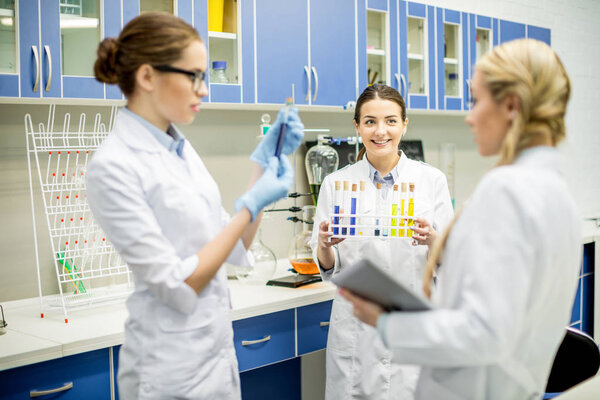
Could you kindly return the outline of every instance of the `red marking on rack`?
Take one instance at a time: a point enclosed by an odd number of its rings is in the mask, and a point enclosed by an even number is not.
[[[68,151],[68,154],[70,154],[70,151]]]
[[[80,221],[84,220],[83,219],[83,217],[80,217]]]
[[[105,241],[105,238],[102,238],[102,241]]]
[[[51,175],[54,177],[57,175],[54,173]]]
[[[61,222],[64,222],[64,219],[61,219]]]
[[[68,241],[64,243],[68,246],[69,242],[68,244]]]
[[[73,218],[70,218],[71,223],[73,220]]]
[[[66,199],[69,199],[69,196],[67,194]]]
[[[59,196],[55,197],[58,199],[59,199]]]
[[[78,244],[78,241],[75,241],[75,244]]]

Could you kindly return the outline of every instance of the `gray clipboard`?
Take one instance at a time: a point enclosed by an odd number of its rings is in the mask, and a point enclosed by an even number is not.
[[[430,302],[425,296],[415,292],[397,280],[387,272],[378,267],[368,260],[363,259],[346,268],[342,269],[339,273],[335,274],[331,279],[337,286],[348,289],[356,294],[379,304],[385,309],[389,311],[420,311],[429,310],[433,308]]]

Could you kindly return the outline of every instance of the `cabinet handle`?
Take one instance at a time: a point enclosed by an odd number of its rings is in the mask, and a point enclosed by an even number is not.
[[[318,76],[316,68],[313,65],[311,68],[313,73],[315,77],[315,90],[312,101],[315,102],[317,97],[318,91],[318,87],[319,85],[318,80]]]
[[[307,77],[308,83],[308,89],[307,93],[304,100],[308,102],[311,91],[311,79],[310,72],[308,66],[304,66],[304,70]]]
[[[50,92],[52,77],[52,60],[50,47],[48,45],[44,45],[44,47],[47,57],[49,64],[49,69],[48,78],[45,90]]]
[[[398,85],[399,91],[401,90],[401,83],[400,78],[398,73],[396,73],[394,74]]]
[[[246,346],[261,343],[266,342],[270,340],[271,339],[271,335],[267,335],[261,339],[253,340],[242,340],[241,344],[243,345],[241,346]]]
[[[402,89],[401,92],[402,97],[406,98],[406,97],[408,93],[408,89],[405,77],[404,78],[404,74],[400,74],[401,81],[403,86],[405,90],[404,96],[403,94],[402,96]]]
[[[321,321],[319,325],[321,326],[319,327],[325,327],[330,325],[330,321]]]
[[[466,79],[467,89],[467,95],[466,100],[467,98],[467,104],[471,103],[470,102],[471,92],[471,81],[470,79]],[[469,109],[471,108],[469,105]]]
[[[33,89],[33,92],[37,92],[39,84],[40,72],[39,54],[38,53],[37,46],[33,45],[32,46],[32,50],[33,52],[36,65],[36,78]]]
[[[43,396],[60,392],[68,390],[72,388],[73,388],[73,382],[67,382],[62,386],[58,388],[40,391],[35,390],[31,390],[29,394],[30,398],[34,398]]]

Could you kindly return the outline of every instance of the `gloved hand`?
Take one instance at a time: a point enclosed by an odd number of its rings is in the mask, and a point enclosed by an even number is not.
[[[300,144],[304,136],[303,131],[304,127],[298,115],[298,110],[294,107],[290,107],[287,117],[287,121],[284,121],[285,117],[285,107],[279,111],[275,122],[264,136],[250,157],[251,160],[259,163],[264,169],[269,162],[269,159],[275,155],[280,129],[282,124],[287,122],[287,126],[281,151],[281,155],[288,155],[295,151]]]
[[[273,156],[270,157],[262,175],[254,184],[250,190],[237,199],[235,206],[235,211],[238,212],[241,208],[245,207],[250,211],[253,222],[262,209],[269,204],[287,196],[288,191],[293,183],[294,173],[287,156],[281,156],[279,159]]]

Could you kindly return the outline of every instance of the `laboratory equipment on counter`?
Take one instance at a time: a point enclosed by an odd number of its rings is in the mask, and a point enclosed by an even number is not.
[[[260,130],[261,133],[260,138],[261,136],[266,134],[271,126],[270,122],[271,120],[270,114],[266,113],[261,115],[261,119]]]
[[[376,189],[369,198],[364,190],[364,181],[357,182],[341,181],[335,181],[336,193],[342,191],[338,189],[343,182],[344,187],[351,184],[353,189],[352,194],[348,201],[348,205],[344,207],[336,206],[336,200],[329,215],[329,231],[333,238],[358,239],[370,238],[393,239],[412,238],[412,227],[416,218],[414,214],[415,205],[414,200],[416,183],[410,182],[403,182],[399,185],[394,185],[390,194],[384,195],[381,182],[376,184]],[[370,203],[374,208],[371,213],[364,211]],[[360,193],[357,197],[355,188],[361,187]],[[398,193],[398,187],[402,187],[402,194]],[[410,188],[407,195],[406,187]],[[343,198],[340,203],[344,204]]]
[[[235,266],[235,274],[238,280],[253,283],[263,284],[273,277],[277,266],[277,261],[274,252],[263,243],[262,238],[262,227],[259,226],[256,237],[249,250],[254,260],[254,265],[251,267],[243,266]],[[263,216],[263,221],[268,217]]]
[[[325,136],[319,136],[317,145],[312,147],[307,151],[305,159],[305,166],[310,188],[313,195],[313,204],[316,205],[318,198],[319,190],[324,178],[331,173],[337,170],[339,163],[339,156],[335,149],[325,143],[331,139]]]
[[[314,218],[316,207],[311,205],[307,205],[302,208],[303,212],[302,219],[303,227],[301,232],[300,232],[293,238],[288,251],[288,258],[295,271],[301,274],[316,274],[320,273],[312,255],[312,250],[309,244],[312,236]]]
[[[49,109],[47,124],[36,124],[36,131],[30,114],[25,115],[25,127],[30,194],[34,233],[33,238],[36,261],[41,318],[48,308],[63,309],[65,323],[68,322],[68,310],[80,307],[86,307],[102,302],[124,298],[134,289],[130,271],[95,221],[86,200],[86,173],[88,161],[112,130],[117,113],[117,106],[112,106],[108,124],[103,123],[101,113],[96,114],[93,123],[93,129],[89,129],[85,114],[80,115],[78,126],[72,129],[70,113],[65,113],[61,131],[55,131],[54,119],[56,106],[52,104]],[[58,295],[43,296],[40,276],[46,273],[48,255],[52,257],[58,285]],[[47,228],[46,234],[50,241],[51,254],[40,254],[37,240],[39,233],[37,227],[36,203],[41,203]]]
[[[0,321],[0,335],[2,335],[6,333],[6,328],[8,324],[7,323],[4,316],[3,308],[0,304],[0,309],[2,318]]]
[[[226,74],[226,61],[213,61],[212,66],[211,83],[228,83],[229,81]]]

